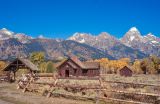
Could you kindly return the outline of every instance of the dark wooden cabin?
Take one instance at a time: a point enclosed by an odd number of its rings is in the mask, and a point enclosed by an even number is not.
[[[131,68],[127,67],[129,66],[125,66],[121,69],[120,70],[120,75],[123,76],[127,77],[131,77],[133,72],[132,72]]]
[[[158,74],[160,74],[160,64],[158,67]]]
[[[12,77],[14,78],[10,78],[14,80],[16,79],[16,73],[19,69],[22,70],[27,70],[29,74],[30,73],[33,73],[37,71],[38,71],[37,65],[36,67],[31,61],[27,60],[29,59],[16,58],[16,59],[7,65],[3,70],[4,71],[8,72],[11,77]]]
[[[65,77],[70,77],[74,76],[78,77],[81,76],[85,76],[90,77],[99,76],[100,72],[100,64],[97,62],[81,62],[78,58],[74,57],[70,57],[72,58],[69,58],[63,62],[59,65],[58,64],[57,70],[58,68],[58,74],[59,76],[64,78]]]

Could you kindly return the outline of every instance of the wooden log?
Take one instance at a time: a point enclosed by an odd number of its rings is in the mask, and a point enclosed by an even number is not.
[[[152,84],[139,83],[133,83],[125,82],[113,81],[103,81],[103,83],[114,83],[125,84],[134,85],[138,85],[149,86],[160,87],[160,85]]]
[[[57,85],[58,79],[56,79],[53,84],[50,88],[48,94],[47,93],[47,98],[49,98],[51,96],[52,92],[53,91],[55,86]]]
[[[147,93],[135,92],[131,92],[127,91],[123,90],[125,91],[119,90],[107,90],[106,86],[104,84],[105,80],[104,82],[100,77],[99,80],[100,85],[95,86],[91,86],[83,85],[84,86],[80,85],[65,85],[56,83],[58,82],[58,78],[57,81],[56,79],[54,83],[42,83],[40,84],[44,84],[48,85],[47,84],[51,86],[49,90],[48,91],[47,97],[50,97],[52,95],[52,91],[53,91],[55,87],[65,88],[78,89],[76,90],[81,89],[88,89],[99,90],[105,93],[103,94],[106,94],[106,97],[107,95],[107,92],[122,93],[129,94],[137,95],[136,94],[138,95],[151,96],[157,96],[159,97],[160,95],[151,93]],[[28,90],[31,83],[36,83],[31,81],[26,85],[25,89],[24,87],[24,92]],[[114,83],[129,84],[134,84],[132,83],[126,83],[120,82],[116,82]],[[108,97],[107,97],[104,98],[108,99]],[[131,102],[133,101],[129,101],[127,102]],[[113,101],[113,98],[109,98],[112,99]],[[119,99],[122,101],[124,100]],[[110,82],[113,83],[115,82]],[[33,88],[32,90],[34,90]]]
[[[159,96],[155,102],[155,104],[160,104],[160,98]]]
[[[114,101],[127,103],[128,104],[132,103],[133,104],[151,104],[153,103],[148,103],[144,102],[146,103],[142,102],[135,101],[129,100],[124,100],[120,99],[110,98],[101,97],[98,99],[109,100]]]
[[[54,77],[54,74],[52,73],[37,73],[36,76],[39,77]]]
[[[152,93],[148,93],[136,92],[132,92],[121,90],[111,90],[103,89],[99,89],[101,90],[105,90],[103,91],[110,92],[119,93],[132,94],[140,95],[151,96],[160,97],[160,95],[158,94]]]
[[[68,94],[60,93],[53,93],[54,98],[55,97],[58,96],[56,97],[61,97],[68,98],[76,100],[90,100],[94,101],[95,99],[95,97],[86,97],[82,96],[84,97],[80,96],[77,96]],[[123,102],[128,104],[132,103],[133,104],[153,104],[151,103],[147,103],[135,101],[127,100],[118,99],[112,98],[99,97],[97,98],[105,101],[108,102],[108,100],[112,101],[121,102],[122,103]]]
[[[44,83],[42,84],[49,85],[50,85],[53,90],[55,86],[56,87],[65,88],[77,89],[81,89],[86,90],[86,89],[101,90],[103,93],[104,91],[104,93],[107,97],[107,93],[105,92],[111,92],[120,93],[133,94],[142,95],[151,96],[155,96],[159,97],[160,95],[159,94],[151,93],[136,92],[131,92],[123,90],[107,90],[107,89],[102,83],[101,86],[96,85],[98,86],[92,86],[82,85],[84,86],[80,85],[70,85],[56,84]],[[52,91],[51,88],[50,91]]]
[[[26,93],[27,89],[34,80],[34,78],[32,76],[26,85],[23,90],[24,93],[25,91]]]
[[[61,77],[58,77],[58,79],[67,79],[80,80],[99,80],[99,77],[70,77],[66,78],[65,76],[65,78]]]

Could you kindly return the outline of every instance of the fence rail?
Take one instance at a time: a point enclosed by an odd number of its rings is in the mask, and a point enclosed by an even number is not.
[[[128,83],[130,82],[125,82],[113,81],[104,81],[102,82],[110,83],[114,83],[125,84],[134,85],[138,85],[149,86],[160,87],[160,85],[155,84],[151,84],[139,83],[130,83],[132,82]]]
[[[152,103],[145,103],[136,101],[132,101],[119,99],[112,98],[102,97],[91,97],[81,96],[77,96],[73,95],[75,96],[69,94],[59,93],[53,93],[54,98],[55,96],[59,96],[67,98],[69,98],[77,100],[77,99],[80,100],[86,100],[84,99],[90,100],[94,100],[95,102],[96,99],[101,100],[107,101],[107,103],[109,99],[111,101],[122,102],[128,103],[141,104],[154,104]]]
[[[160,94],[150,93],[146,93],[130,91],[121,90],[117,90],[107,89],[107,87],[105,87],[105,84],[108,83],[112,83],[129,84],[142,85],[149,86],[153,86],[158,87],[160,86],[150,85],[145,84],[129,83],[119,82],[109,81],[105,81],[101,79],[103,78],[92,78],[93,81],[94,80],[98,80],[99,82],[99,84],[97,85],[87,86],[89,85],[79,85],[73,84],[69,85],[63,84],[58,83],[58,81],[59,79],[63,79],[64,78],[57,78],[56,80],[55,78],[53,83],[49,83],[45,82],[38,83],[32,79],[32,81],[29,81],[27,85],[23,88],[25,89],[24,92],[25,92],[27,88],[31,88],[32,87],[28,87],[32,84],[45,85],[49,85],[50,87],[50,89],[48,89],[48,95],[46,96],[50,96],[51,95],[53,90],[58,87],[59,88],[65,88],[63,89],[69,88],[75,90],[84,91],[82,90],[87,90],[91,89],[97,92],[101,91],[102,93],[107,94],[106,92],[108,92],[122,94],[139,95],[144,97],[147,96],[153,96],[157,98],[159,98],[160,96]],[[101,97],[97,96],[96,98],[106,100],[111,100],[121,102],[132,103],[137,104],[150,104],[150,101],[146,102],[142,102],[131,100],[126,100],[113,98],[105,97]],[[69,79],[84,80],[88,80],[84,78],[67,78]],[[33,87],[33,89],[37,89],[39,87]],[[91,79],[87,79],[89,80],[91,80]],[[86,98],[88,99],[87,96]],[[73,97],[75,97],[74,95]]]

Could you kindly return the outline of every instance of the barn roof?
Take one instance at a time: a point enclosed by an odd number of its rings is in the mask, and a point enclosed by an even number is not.
[[[59,67],[65,63],[66,61],[71,60],[77,64],[77,65],[83,69],[98,69],[100,65],[100,63],[98,62],[82,62],[76,57],[71,57],[67,59],[57,66],[58,67]],[[70,65],[72,66],[74,65]],[[75,67],[73,67],[73,68],[74,68]]]
[[[33,64],[30,60],[21,58],[16,58],[15,60],[10,63],[2,70],[7,71],[8,71],[8,69],[11,65],[13,63],[18,60],[22,62],[25,66],[34,71],[38,71],[39,70],[37,66]]]
[[[133,68],[132,67],[127,65],[127,66],[122,67],[120,70],[126,69],[126,68],[132,71],[133,71]]]
[[[27,59],[22,59],[22,58],[18,60],[22,61],[22,63],[23,63],[29,68],[32,70],[36,70],[35,71],[39,70],[38,67],[29,60]]]
[[[83,64],[85,67],[85,69],[95,69],[99,68],[100,64],[99,62],[83,62]]]
[[[78,58],[74,56],[75,57],[71,57],[68,59],[71,59],[73,61],[82,68],[85,68],[85,66]]]

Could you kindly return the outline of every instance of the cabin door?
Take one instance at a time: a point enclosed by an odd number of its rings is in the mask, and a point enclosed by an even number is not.
[[[65,70],[65,77],[69,77],[69,70]]]

